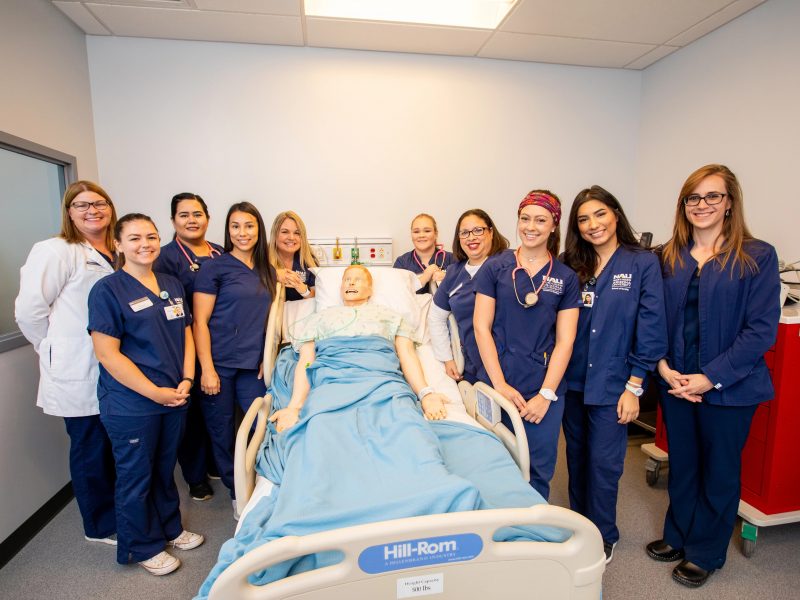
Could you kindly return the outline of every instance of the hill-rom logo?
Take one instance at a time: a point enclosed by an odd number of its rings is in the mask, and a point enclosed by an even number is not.
[[[480,536],[473,534],[458,534],[458,535],[400,541],[387,544],[372,546],[362,551],[359,557],[359,566],[363,572],[373,574],[419,566],[470,560],[479,555],[482,550],[483,544]]]

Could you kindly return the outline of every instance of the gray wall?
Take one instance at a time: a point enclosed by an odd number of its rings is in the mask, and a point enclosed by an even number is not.
[[[80,177],[91,179],[97,178],[97,167],[85,35],[47,0],[1,0],[0,5],[0,71],[6,84],[0,97],[0,130],[77,157]],[[68,464],[68,443],[62,419],[44,415],[35,405],[39,361],[30,345],[0,355],[0,479],[4,493],[0,494],[0,541],[5,539],[69,481]]]

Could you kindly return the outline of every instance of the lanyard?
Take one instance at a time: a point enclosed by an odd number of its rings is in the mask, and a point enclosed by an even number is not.
[[[176,236],[175,240],[179,248],[186,258],[189,264],[190,271],[195,272],[199,270],[200,266],[197,261],[192,259],[187,252],[180,240]],[[205,242],[209,249],[209,255],[211,259],[215,258],[213,254],[222,255],[219,251],[212,247],[209,242],[205,241]]]
[[[512,272],[512,282],[515,295],[519,304],[525,308],[533,307],[539,301],[539,294],[547,282],[553,267],[553,256],[548,251],[549,261],[549,266],[547,272],[538,288],[534,284],[533,278],[528,272],[526,268],[521,265],[519,258],[519,249],[515,250],[516,267]],[[534,291],[526,294],[523,302],[519,297],[516,284],[516,274],[518,270],[523,270],[529,278]]]
[[[439,269],[443,269],[446,258],[446,252],[441,248],[437,248],[433,256],[433,264],[439,268]],[[422,271],[425,271],[426,267],[417,256],[416,250],[412,250],[412,255],[415,261]],[[441,264],[436,263],[440,254],[441,256]]]

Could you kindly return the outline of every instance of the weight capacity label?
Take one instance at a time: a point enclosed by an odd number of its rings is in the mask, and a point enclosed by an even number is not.
[[[443,593],[444,578],[443,573],[438,573],[420,576],[397,579],[397,599],[439,594]]]

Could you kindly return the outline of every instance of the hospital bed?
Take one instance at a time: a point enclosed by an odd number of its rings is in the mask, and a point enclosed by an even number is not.
[[[243,555],[221,573],[208,594],[212,600],[294,598],[335,600],[341,598],[400,598],[433,595],[439,598],[479,599],[502,593],[505,598],[546,598],[599,599],[605,560],[600,533],[590,521],[567,509],[544,504],[526,508],[484,510],[420,516],[342,528],[299,537],[291,536],[271,541]],[[424,342],[417,349],[428,383],[448,397],[448,420],[488,428],[503,442],[519,467],[523,477],[528,480],[528,444],[519,414],[513,405],[487,385],[462,382],[457,385],[447,375],[427,342],[426,317],[431,296],[413,294],[414,284],[407,271],[373,267],[375,281],[373,302],[386,304],[405,315],[416,311],[417,336]],[[272,401],[270,393],[254,402],[244,417],[236,439],[235,484],[241,523],[258,500],[269,494],[273,484],[255,473],[255,462],[265,434]],[[267,326],[264,371],[268,388],[277,351],[288,339],[288,327],[305,313],[337,302],[342,269],[324,268],[317,277],[317,298],[289,303],[274,301]],[[248,576],[283,561],[325,551],[340,551],[341,562],[258,586],[249,583]],[[492,536],[502,527],[516,525],[539,525],[560,527],[571,532],[569,539],[561,543],[528,541],[496,542]],[[369,563],[370,553],[392,551],[412,545],[451,552],[434,552],[431,561],[417,561],[409,568],[371,569]],[[499,410],[507,411],[515,428],[512,432],[499,422]]]

